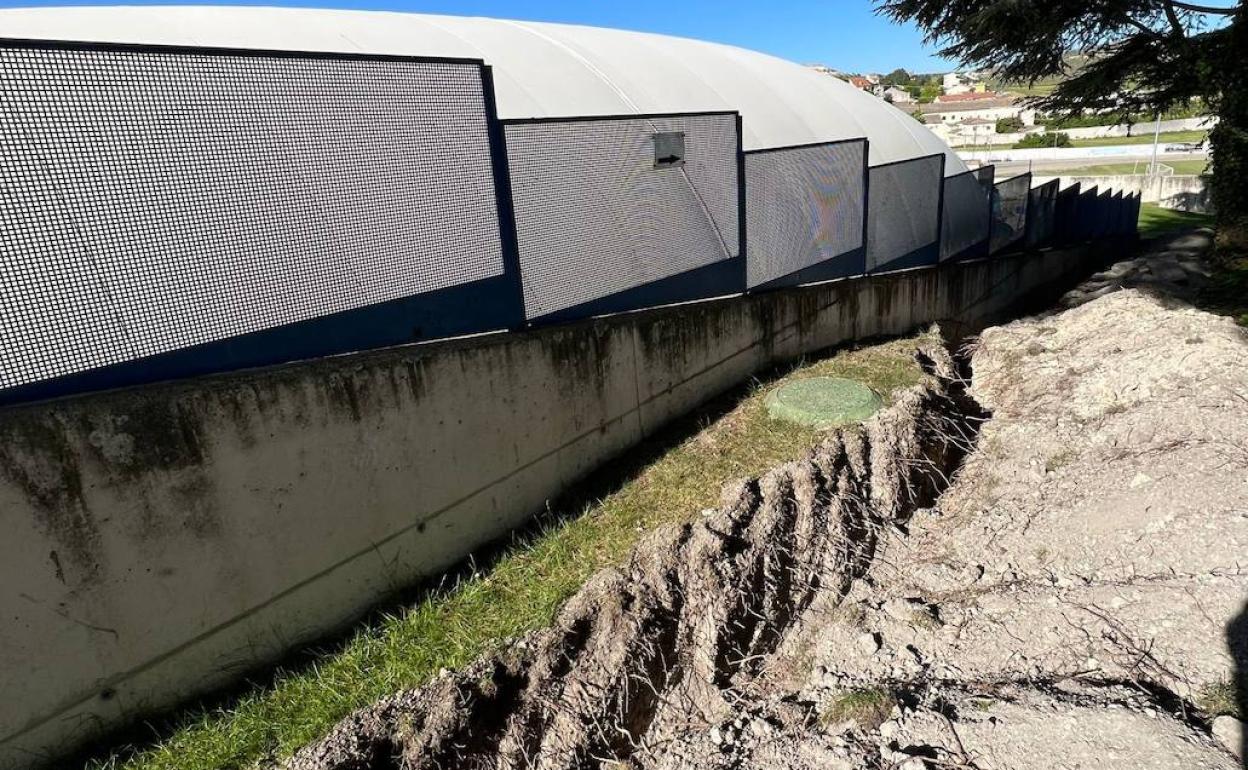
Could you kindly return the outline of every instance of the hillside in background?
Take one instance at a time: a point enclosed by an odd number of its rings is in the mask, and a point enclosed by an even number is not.
[[[1032,83],[1007,82],[995,76],[990,76],[987,81],[988,89],[998,91],[1008,91],[1027,96],[1042,96],[1050,94],[1062,81],[1079,71],[1090,60],[1090,56],[1083,54],[1070,54],[1064,57],[1066,68],[1066,74],[1042,79]]]

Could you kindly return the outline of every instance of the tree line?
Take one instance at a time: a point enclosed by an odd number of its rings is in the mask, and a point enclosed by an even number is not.
[[[1030,104],[1048,114],[1073,121],[1087,115],[1112,118],[1117,122],[1191,106],[1197,100],[1220,119],[1211,132],[1211,195],[1223,244],[1248,248],[1248,87],[1248,5],[1245,0],[1097,0],[1047,0],[1043,3],[1012,0],[877,0],[877,11],[897,21],[917,24],[943,57],[993,72],[1004,81],[1031,84],[1050,78],[1062,78],[1050,93],[1029,97]],[[1073,54],[1083,54],[1087,60],[1073,72],[1068,59]]]

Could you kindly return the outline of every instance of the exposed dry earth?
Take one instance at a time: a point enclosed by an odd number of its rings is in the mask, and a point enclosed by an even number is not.
[[[1248,663],[1248,577],[1239,564],[1248,554],[1248,335],[1231,322],[1156,293],[1181,294],[1199,275],[1199,262],[1171,250],[1108,271],[1068,299],[1072,309],[987,330],[966,352],[971,371],[938,348],[918,353],[932,376],[858,430],[836,431],[812,456],[726,490],[723,506],[688,525],[660,530],[639,544],[629,565],[600,573],[564,608],[555,626],[512,643],[503,653],[357,714],[287,764],[297,770],[363,768],[803,768],[1236,768],[1238,723],[1225,716],[1214,725],[1211,710],[1234,699],[1234,682]]]

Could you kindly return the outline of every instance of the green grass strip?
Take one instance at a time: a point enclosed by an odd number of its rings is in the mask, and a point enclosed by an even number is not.
[[[1162,208],[1154,203],[1141,203],[1138,230],[1140,236],[1144,238],[1151,238],[1170,231],[1202,227],[1214,227],[1213,215],[1180,211]]]

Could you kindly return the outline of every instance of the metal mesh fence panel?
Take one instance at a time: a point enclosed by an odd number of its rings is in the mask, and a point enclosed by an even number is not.
[[[1079,240],[1085,240],[1090,238],[1094,235],[1099,217],[1099,196],[1098,187],[1094,186],[1086,190],[1080,192],[1077,207],[1077,220],[1076,235]]]
[[[1095,217],[1092,229],[1092,237],[1103,237],[1109,234],[1112,229],[1113,189],[1106,189],[1097,196],[1095,203]]]
[[[1047,245],[1054,240],[1056,230],[1056,215],[1059,180],[1054,179],[1030,190],[1026,226],[1026,246],[1033,248]]]
[[[502,274],[503,267],[481,69],[475,62],[229,53],[180,49],[34,46],[0,42],[0,186],[0,389],[115,364]]]
[[[1031,174],[1023,174],[995,184],[992,201],[992,228],[990,246],[990,252],[995,254],[1019,242],[1025,234],[1027,207],[1031,181]]]
[[[584,307],[598,300],[732,259],[739,254],[738,124],[734,113],[673,116],[645,116],[559,121],[515,121],[505,126],[526,316],[531,319]],[[656,134],[683,133],[684,164],[660,168],[656,158]],[[696,299],[706,287],[692,280],[679,298]]]
[[[944,179],[944,198],[942,217],[940,260],[953,258],[971,251],[988,240],[990,219],[989,199],[975,172],[968,172]]]
[[[980,167],[973,172],[981,185],[984,191],[986,198],[990,195],[995,179],[995,167],[990,165]]]
[[[869,272],[885,269],[899,269],[937,263],[939,255],[940,200],[943,184],[943,154],[869,168],[867,242],[866,265]]]
[[[746,262],[747,285],[752,288],[795,275],[863,247],[864,226],[866,142],[854,141],[746,153],[745,162],[747,237]],[[862,273],[861,259],[852,264],[844,263],[818,278],[828,278]]]
[[[1055,242],[1060,245],[1066,245],[1078,239],[1078,206],[1080,199],[1080,183],[1076,183],[1064,189],[1059,189],[1055,211]]]

